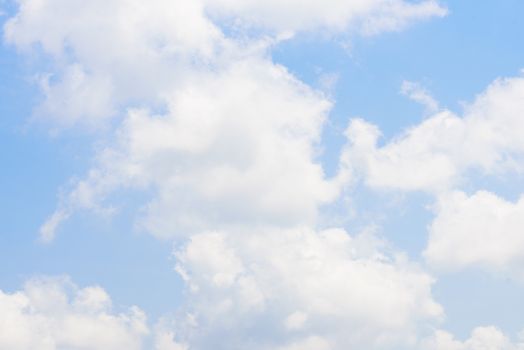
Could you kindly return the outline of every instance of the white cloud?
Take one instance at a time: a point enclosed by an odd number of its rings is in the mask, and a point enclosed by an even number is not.
[[[352,120],[346,132],[349,143],[342,156],[342,167],[349,169],[350,173],[360,175],[368,186],[380,189],[396,189],[409,191],[416,190],[440,190],[449,186],[458,177],[458,163],[451,157],[457,149],[457,143],[461,143],[464,127],[460,119],[448,112],[443,112],[408,130],[405,134],[382,147],[377,147],[380,132],[377,127],[360,119]]]
[[[20,12],[6,24],[5,39],[22,51],[37,48],[50,56],[56,67],[43,81],[45,100],[39,109],[63,126],[78,124],[105,125],[112,114],[120,117],[114,136],[97,154],[94,167],[75,186],[41,230],[42,239],[52,239],[59,223],[80,208],[102,211],[113,193],[120,189],[143,191],[152,195],[140,224],[152,233],[161,238],[190,237],[187,245],[177,251],[178,269],[189,285],[188,313],[174,330],[161,329],[154,340],[157,350],[178,350],[190,348],[311,349],[383,348],[415,345],[419,329],[440,319],[443,311],[431,296],[432,278],[399,254],[386,252],[365,236],[351,237],[341,229],[317,232],[309,227],[316,227],[320,207],[336,198],[346,174],[328,180],[318,160],[320,135],[331,104],[326,96],[309,88],[270,59],[267,48],[289,32],[325,29],[332,32],[355,31],[370,35],[386,30],[399,30],[411,21],[442,15],[446,12],[436,1],[408,2],[399,0],[319,1],[224,1],[119,0],[86,2],[77,0],[20,0]],[[127,323],[141,318],[137,316],[112,316],[106,305],[93,314],[107,321],[87,325],[83,332],[100,325],[107,332],[121,326],[138,340],[146,326],[135,332]],[[215,21],[231,20],[240,28],[258,28],[277,37],[258,40],[228,38],[208,16],[209,12]],[[65,339],[44,326],[45,335],[61,347],[76,347],[85,335]],[[64,293],[60,294],[65,315],[78,312],[76,298],[69,302]],[[40,311],[45,323],[62,325],[61,313]],[[117,343],[90,344],[104,349],[119,348],[132,349],[140,343]],[[20,310],[21,318],[32,320],[28,311]]]
[[[52,241],[55,237],[56,232],[59,225],[65,221],[69,217],[69,213],[63,210],[56,210],[46,221],[40,228],[39,233],[40,237],[43,242],[48,242]]]
[[[233,348],[268,349],[346,349],[350,348],[383,349],[414,346],[419,331],[429,324],[436,322],[442,317],[442,309],[431,297],[432,278],[401,255],[387,253],[373,238],[366,235],[352,237],[340,228],[316,232],[304,227],[286,230],[235,232],[211,232],[194,235],[186,246],[177,250],[178,270],[189,286],[188,307],[196,323],[194,333],[190,332],[189,343],[196,348],[228,349]]]
[[[329,342],[322,338],[313,336],[307,338],[303,340],[298,341],[288,345],[277,348],[279,350],[331,350],[332,348],[329,343]]]
[[[408,81],[403,81],[401,88],[401,93],[405,95],[414,101],[423,105],[428,113],[434,113],[439,110],[439,106],[437,101],[432,97],[428,91],[419,84],[414,82]]]
[[[342,165],[349,173],[358,174],[369,187],[410,191],[419,190],[437,192],[445,190],[457,185],[467,170],[475,170],[487,175],[502,174],[511,171],[523,172],[524,140],[520,134],[524,127],[524,105],[522,101],[524,97],[524,77],[495,80],[471,105],[466,107],[463,118],[448,111],[440,112],[406,131],[381,147],[377,146],[381,131],[377,127],[359,119],[353,120],[347,129],[348,145],[344,152]]]
[[[321,90],[322,91],[326,94],[330,96],[334,93],[337,85],[340,78],[339,74],[335,73],[331,73],[323,72],[320,69],[318,72],[318,85]]]
[[[190,348],[186,344],[182,343],[175,342],[175,335],[173,331],[167,329],[165,325],[159,325],[155,333],[155,350],[187,350]]]
[[[469,196],[461,192],[455,192],[441,196],[436,207],[436,217],[431,225],[428,245],[424,254],[429,263],[438,268],[446,270],[455,270],[473,266],[485,268],[495,271],[506,270],[514,271],[520,276],[524,276],[524,238],[522,234],[522,227],[524,227],[524,197],[514,203],[505,200],[492,193],[481,191]]]
[[[149,74],[156,78],[154,67],[147,64],[157,62],[156,58],[166,58],[162,54],[175,58],[189,52],[205,54],[212,54],[214,41],[221,38],[220,32],[203,14],[203,8],[199,1],[189,2],[162,0],[151,0],[146,4],[138,0],[112,0],[108,1],[96,0],[88,2],[77,0],[68,1],[62,0],[18,0],[20,11],[5,25],[5,38],[8,42],[16,45],[19,49],[26,50],[38,44],[43,50],[58,59],[68,58],[75,59],[91,68],[115,68],[114,76],[122,73],[122,69],[129,74],[136,68],[149,68]]]
[[[306,322],[308,318],[307,314],[303,312],[298,311],[289,315],[285,320],[285,327],[291,330],[298,330],[302,328]]]
[[[78,0],[18,0],[19,12],[5,24],[4,39],[22,51],[41,51],[53,58],[53,68],[38,74],[46,77],[43,82],[44,101],[35,114],[55,121],[58,128],[80,124],[98,128],[108,124],[107,120],[129,106],[161,106],[166,93],[192,73],[192,68],[213,65],[224,50],[229,51],[236,45],[252,45],[254,41],[228,39],[206,14],[220,12],[236,22],[267,26],[270,31],[295,31],[325,28],[344,30],[351,26],[363,27],[367,33],[398,29],[415,20],[444,15],[446,11],[435,0],[428,0],[413,4],[400,0],[366,0],[352,1],[330,0],[329,5],[322,1],[268,1],[200,0],[188,1],[152,0],[145,3],[139,0],[82,1]],[[283,36],[275,33],[277,39]]]
[[[108,125],[106,120],[130,105],[146,103],[152,106],[162,103],[162,95],[185,77],[187,67],[200,63],[205,64],[206,60],[215,55],[217,48],[222,42],[222,33],[204,16],[201,4],[197,1],[152,0],[145,3],[139,0],[84,1],[74,0],[19,0],[19,12],[6,23],[4,35],[6,41],[24,52],[41,51],[50,56],[55,64],[50,72],[39,73],[47,77],[43,81],[44,102],[37,110],[37,115],[53,119],[60,128],[77,124],[98,127]]]
[[[510,339],[496,327],[491,326],[489,327],[477,327],[472,332],[470,338],[462,342],[458,340],[450,333],[443,331],[436,331],[434,335],[423,343],[422,349],[427,350],[515,350],[524,349],[524,343],[512,343]]]
[[[50,77],[48,76],[41,79],[41,85],[44,96],[44,102],[38,106],[35,112],[36,117],[45,118],[51,118],[62,126],[69,126],[79,123],[83,123],[93,127],[103,125],[103,121],[115,115],[116,112],[113,105],[113,96],[114,92],[111,80],[107,77],[91,75],[86,74],[82,67],[77,64],[64,68],[62,78],[57,83],[50,83]]]
[[[309,30],[322,27],[344,30],[355,24],[373,33],[378,28],[399,29],[405,21],[445,14],[445,10],[434,0],[410,3],[399,0],[334,1],[328,6],[323,2],[190,1],[153,0],[145,4],[138,0],[119,0],[105,1],[19,0],[20,10],[5,26],[5,40],[23,51],[38,47],[53,58],[57,68],[43,79],[44,101],[36,113],[53,118],[61,126],[80,124],[103,127],[111,116],[118,115],[124,119],[117,132],[118,143],[97,156],[101,161],[72,192],[63,205],[40,230],[44,236],[52,238],[59,222],[77,208],[100,208],[100,203],[116,188],[129,186],[152,189],[157,194],[149,204],[143,226],[161,237],[173,237],[177,232],[213,228],[227,222],[233,225],[259,221],[275,225],[314,222],[319,206],[336,197],[337,185],[324,180],[323,169],[316,163],[318,138],[330,105],[326,98],[312,91],[268,59],[267,48],[277,39],[237,40],[227,37],[206,14],[216,11],[256,25],[267,20],[269,28],[281,31],[279,15],[298,20],[291,30]],[[158,115],[153,111],[168,110]]]
[[[0,290],[0,349],[19,350],[31,350],[35,349],[48,350],[82,349],[91,350],[101,350],[142,349],[142,339],[148,334],[144,313],[134,306],[126,313],[116,314],[112,311],[110,298],[101,287],[89,287],[80,289],[66,279],[34,279],[25,284],[24,289],[14,293],[5,293]]]
[[[163,115],[154,115],[145,110],[132,110],[117,133],[118,141],[98,154],[99,162],[86,179],[79,182],[57,213],[69,213],[77,208],[97,208],[117,188],[152,189],[154,194],[142,223],[150,232],[162,237],[174,237],[204,230],[235,226],[311,224],[315,222],[319,205],[333,200],[337,194],[337,184],[326,180],[322,168],[316,161],[321,127],[330,108],[330,102],[298,81],[283,68],[261,59],[250,59],[232,65],[220,72],[201,73],[183,87],[174,91],[169,98],[169,111]],[[51,229],[57,229],[52,219],[41,231],[52,237]]]
[[[401,0],[364,0],[350,1],[338,0],[316,1],[304,1],[294,0],[286,1],[270,0],[266,1],[248,0],[204,0],[211,13],[221,17],[233,17],[233,23],[239,26],[251,26],[260,27],[279,32],[294,32],[324,29],[329,31],[340,32],[350,30],[355,30],[368,35],[376,34],[380,32],[403,29],[408,23],[418,20],[444,16],[448,11],[436,1],[430,0],[414,3]]]
[[[433,0],[422,1],[414,3],[413,2],[384,0],[376,2],[375,12],[367,18],[364,19],[361,31],[366,35],[374,35],[386,31],[397,31],[404,28],[413,21],[423,20],[433,17],[443,17],[447,15],[447,9],[441,6],[437,1]]]

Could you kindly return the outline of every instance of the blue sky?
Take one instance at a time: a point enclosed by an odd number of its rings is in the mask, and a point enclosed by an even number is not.
[[[28,285],[64,287],[58,276],[68,276],[80,293],[89,286],[100,286],[110,297],[115,308],[96,311],[114,315],[130,337],[88,346],[93,349],[121,349],[126,340],[138,349],[209,349],[215,343],[218,349],[346,349],[353,347],[376,349],[451,349],[480,350],[482,343],[494,349],[520,349],[518,334],[523,328],[523,254],[506,246],[522,247],[523,207],[518,201],[524,190],[522,144],[503,127],[490,144],[490,136],[476,136],[476,125],[508,125],[516,134],[524,132],[522,73],[523,63],[524,3],[516,0],[486,1],[426,1],[433,5],[406,20],[408,24],[376,29],[377,33],[369,36],[358,26],[379,16],[399,20],[414,2],[393,1],[401,10],[388,12],[387,1],[361,1],[368,10],[344,19],[342,29],[330,22],[334,17],[311,5],[311,14],[280,7],[279,3],[251,1],[245,8],[234,1],[201,1],[207,12],[187,15],[209,23],[224,37],[180,19],[179,25],[158,17],[163,8],[168,13],[187,10],[159,0],[143,11],[144,43],[108,33],[107,42],[116,52],[104,52],[93,21],[124,20],[137,1],[112,0],[106,11],[95,1],[74,26],[64,18],[79,10],[59,0],[44,0],[40,8],[20,7],[37,1],[0,1],[4,39],[0,51],[0,280],[0,315],[17,291],[32,297]],[[270,270],[280,264],[270,255],[293,256],[294,249],[323,252],[329,242],[322,230],[335,227],[353,239],[351,249],[333,248],[335,257],[356,249],[358,256],[335,261],[319,252],[320,264],[351,286],[333,284],[342,315],[315,306],[318,299],[334,297],[297,269]],[[464,126],[464,143],[431,129],[443,143],[426,145],[419,139],[423,162],[411,164],[411,153],[395,146],[410,138],[404,133],[447,111],[456,118],[474,121]],[[432,151],[452,162],[455,175],[432,184],[429,173],[418,188],[403,177],[431,167]],[[357,136],[344,134],[349,122],[357,118],[377,127],[382,134],[374,148],[356,148]],[[356,311],[351,295],[368,289],[384,290],[377,304],[390,300],[393,305]],[[439,103],[438,111],[430,111],[401,92],[404,82],[411,82]],[[148,334],[138,332],[118,317],[135,304],[147,315]],[[36,339],[18,343],[0,331],[0,348],[34,349],[46,332],[29,328]],[[41,227],[54,212],[66,213],[51,240],[43,243]],[[244,306],[245,280],[253,281],[263,297],[262,306]],[[92,109],[106,92],[98,79],[110,78],[112,115]],[[392,286],[353,272],[353,263],[361,259],[378,268],[362,274],[371,277],[390,270],[378,280],[394,281]],[[302,281],[310,299],[289,287],[268,288],[279,278]],[[151,38],[161,38],[150,47],[174,45],[174,56],[159,49],[155,56],[140,56]],[[81,67],[85,90],[67,84],[70,67]],[[220,117],[204,115],[227,106],[224,127],[216,130],[206,122]],[[295,33],[291,38],[256,49],[245,48],[278,36],[279,31]],[[508,88],[482,99],[497,78],[512,78]],[[273,141],[281,145],[282,156],[271,147],[246,155],[233,148],[263,147]],[[220,166],[244,167],[254,166],[222,180]],[[205,152],[193,145],[200,137],[220,140]],[[187,137],[188,141],[150,156],[150,149]],[[363,159],[400,174],[398,178],[362,165]],[[472,148],[499,156],[492,162],[462,150]],[[52,349],[67,349],[80,345],[56,338]],[[260,108],[242,92],[259,88]],[[47,46],[56,35],[63,36],[59,54]],[[396,311],[406,318],[392,325],[382,321]],[[272,230],[306,230],[302,236],[278,234]],[[333,0],[333,5],[352,11],[352,1]],[[221,29],[238,20],[238,36]],[[464,250],[490,245],[466,260]],[[141,169],[141,177],[122,172],[134,165]],[[194,32],[199,31],[212,42],[210,50]],[[356,332],[342,337],[341,330],[358,324]],[[452,199],[451,194],[460,191],[470,200]],[[488,191],[496,197],[477,198],[478,191]],[[280,13],[301,19],[280,22]],[[417,306],[400,309],[406,297]],[[456,218],[445,209],[457,202]],[[22,307],[16,317],[35,316]],[[289,134],[272,130],[282,122]],[[40,87],[49,75],[50,93]],[[435,303],[441,310],[417,311]],[[133,108],[147,112],[133,120]],[[483,206],[500,215],[491,220]],[[474,221],[482,221],[487,232],[480,232]],[[405,254],[409,268],[395,259]],[[49,324],[60,322],[42,311]],[[85,184],[88,201],[77,190]],[[293,324],[287,331],[271,324]],[[320,106],[327,101],[333,104],[327,112]],[[145,87],[132,90],[128,80]],[[390,168],[386,159],[401,159]],[[190,105],[193,94],[202,105]],[[318,247],[300,248],[318,240]],[[436,239],[449,248],[440,251]],[[252,244],[264,247],[252,254]],[[28,321],[14,327],[32,327]],[[392,158],[379,158],[382,150]],[[387,264],[375,256],[387,256]],[[318,178],[314,169],[326,174]],[[188,321],[188,313],[198,321]]]

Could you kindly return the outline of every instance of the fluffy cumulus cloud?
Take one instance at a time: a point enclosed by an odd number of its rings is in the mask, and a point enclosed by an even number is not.
[[[436,217],[430,227],[430,235],[425,257],[433,266],[446,270],[455,270],[470,267],[481,267],[496,271],[512,271],[523,277],[522,263],[524,259],[524,238],[522,234],[522,228],[524,224],[524,198],[514,202],[507,201],[490,192],[481,191],[469,196],[459,191],[444,195],[440,198],[436,207]]]
[[[50,238],[58,220],[76,207],[93,208],[100,206],[100,200],[119,187],[150,188],[154,193],[142,223],[150,232],[163,237],[186,235],[195,231],[220,228],[227,226],[263,224],[274,225],[289,225],[314,222],[319,204],[333,199],[336,194],[336,184],[325,179],[323,170],[316,160],[320,130],[330,106],[329,101],[292,77],[284,68],[260,59],[251,59],[233,64],[219,72],[202,72],[170,96],[167,114],[157,115],[143,109],[130,111],[117,133],[116,143],[100,152],[98,165],[85,180],[80,182],[65,201],[64,205],[43,228],[43,235]]]
[[[239,348],[262,349],[342,349],[354,348],[379,349],[410,348],[416,344],[417,334],[442,317],[442,309],[431,297],[432,278],[402,256],[381,247],[381,241],[368,234],[351,236],[341,229],[332,229],[316,232],[307,228],[259,232],[209,232],[193,236],[187,245],[177,250],[178,270],[189,285],[190,300],[187,311],[194,330],[189,332],[189,340],[195,349],[226,349]]]
[[[52,68],[38,73],[45,99],[36,111],[37,116],[50,118],[61,127],[79,124],[98,127],[102,126],[122,108],[135,104],[146,103],[153,105],[160,102],[164,93],[185,75],[185,71],[196,59],[204,62],[216,53],[221,43],[222,34],[203,14],[202,5],[197,1],[183,1],[153,0],[146,3],[138,0],[88,1],[46,0],[19,0],[19,12],[5,24],[4,33],[5,40],[23,52],[41,52],[48,56],[56,63]]]
[[[495,81],[466,108],[462,117],[448,111],[442,111],[428,118],[418,125],[412,127],[383,146],[378,146],[380,131],[377,127],[361,119],[352,120],[347,130],[348,145],[344,152],[343,163],[349,173],[358,174],[368,186],[380,189],[391,189],[407,191],[419,190],[433,192],[439,192],[455,187],[469,170],[489,175],[523,171],[524,141],[519,132],[524,129],[524,103],[524,77],[514,77]]]
[[[142,341],[149,331],[146,325],[145,315],[140,309],[133,307],[126,312],[118,314],[112,311],[111,300],[105,291],[99,287],[78,288],[68,280],[63,278],[56,279],[37,279],[27,282],[23,290],[12,293],[7,293],[0,291],[0,349],[19,350],[30,350],[34,349],[51,350],[79,349],[98,350],[142,349]]]
[[[52,0],[18,0],[19,12],[6,23],[4,34],[5,40],[23,51],[36,50],[50,56],[56,64],[39,74],[45,99],[36,111],[37,116],[50,118],[61,127],[79,124],[94,126],[105,125],[107,119],[118,114],[121,109],[131,105],[162,105],[164,95],[188,74],[189,66],[212,64],[226,47],[236,44],[227,38],[208,15],[229,18],[248,27],[261,25],[271,32],[299,31],[324,27],[341,31],[358,24],[367,33],[399,29],[414,20],[444,15],[446,11],[434,0],[411,3],[400,0],[370,0],[348,1],[333,0],[328,3],[317,1],[268,1],[203,0],[187,1],[153,0],[146,3],[139,0],[84,1]]]
[[[470,338],[464,341],[457,340],[452,334],[444,331],[436,331],[432,337],[424,341],[422,348],[425,350],[519,350],[524,349],[524,343],[520,342],[514,343],[501,331],[495,327],[490,326],[488,327],[479,327],[474,329],[471,334]]]
[[[156,0],[145,6],[134,0],[109,2],[102,11],[98,2],[83,5],[55,0],[40,2],[27,0],[20,3],[20,12],[6,24],[6,39],[21,49],[38,46],[64,66],[56,72],[42,78],[46,100],[37,110],[54,117],[62,125],[81,123],[98,124],[126,106],[132,108],[120,113],[122,123],[117,132],[118,141],[99,154],[97,165],[64,201],[63,205],[42,228],[43,239],[53,239],[55,228],[77,208],[100,209],[101,201],[115,189],[128,186],[152,189],[156,194],[147,206],[143,226],[158,236],[171,237],[182,231],[219,228],[224,224],[233,225],[258,222],[274,225],[314,222],[320,205],[334,199],[342,179],[327,180],[317,162],[319,137],[331,103],[326,97],[304,85],[267,57],[267,47],[273,41],[264,39],[245,42],[226,37],[206,15],[215,5],[242,18],[246,11],[256,13],[262,18],[278,17],[283,10],[281,2],[263,5],[267,11],[273,9],[269,17],[256,9],[258,3],[220,2],[186,3]],[[348,24],[357,21],[354,17],[372,19],[377,13],[393,22],[402,21],[400,17],[420,12],[428,15],[445,11],[435,2],[406,3],[401,1],[361,1],[332,4],[343,8],[341,21]],[[325,15],[334,7],[314,2],[307,6],[296,6],[309,14],[303,21],[332,22],[331,15]],[[57,26],[45,26],[52,20],[57,20]],[[77,9],[83,9],[81,16],[75,16]],[[168,110],[164,114],[151,111]]]
[[[367,235],[350,236],[343,229],[317,230],[321,207],[334,201],[352,172],[347,165],[337,177],[327,178],[319,161],[322,128],[332,104],[328,97],[299,81],[284,68],[272,62],[269,47],[290,33],[321,29],[336,33],[353,31],[368,34],[400,29],[415,20],[444,15],[446,10],[433,0],[411,2],[398,0],[318,1],[229,1],[113,0],[109,1],[19,0],[19,12],[5,24],[5,39],[21,51],[42,54],[51,60],[49,71],[36,67],[44,99],[35,114],[49,118],[61,127],[75,125],[105,126],[110,136],[98,150],[91,169],[63,199],[57,211],[42,228],[42,237],[51,241],[60,222],[81,208],[105,212],[116,190],[143,191],[149,195],[139,224],[152,234],[177,241],[177,269],[189,286],[185,314],[170,325],[160,327],[153,341],[159,350],[207,349],[387,349],[416,347],[418,335],[441,318],[443,312],[431,295],[432,278],[398,252],[390,251],[377,239]],[[99,289],[75,290],[70,297],[60,284],[35,282],[19,293],[3,296],[11,316],[23,322],[16,328],[30,348],[59,348],[83,348],[85,339],[95,332],[115,332],[112,336],[97,337],[90,347],[129,349],[140,347],[140,338],[146,331],[142,315],[137,310],[125,315],[111,315],[107,296]],[[373,142],[377,130],[363,122],[354,122],[348,133],[354,145],[343,155],[350,164],[366,164],[364,155],[373,157],[380,153]],[[448,118],[459,125],[464,120],[445,114],[435,120]],[[502,82],[494,90],[516,85],[512,82]],[[52,291],[42,298],[30,291]]]

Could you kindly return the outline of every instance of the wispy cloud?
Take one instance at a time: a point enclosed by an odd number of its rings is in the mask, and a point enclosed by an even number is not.
[[[439,104],[424,87],[417,83],[409,81],[404,81],[401,86],[401,93],[408,97],[412,100],[419,103],[425,107],[427,113],[430,114],[437,112],[439,109]]]

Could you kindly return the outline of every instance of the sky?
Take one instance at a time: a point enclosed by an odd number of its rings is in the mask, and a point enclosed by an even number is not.
[[[0,0],[0,339],[0,350],[140,349],[145,350],[296,350],[382,349],[387,350],[524,350],[524,136],[524,2],[516,0],[457,1],[435,0],[285,0],[148,0]]]

